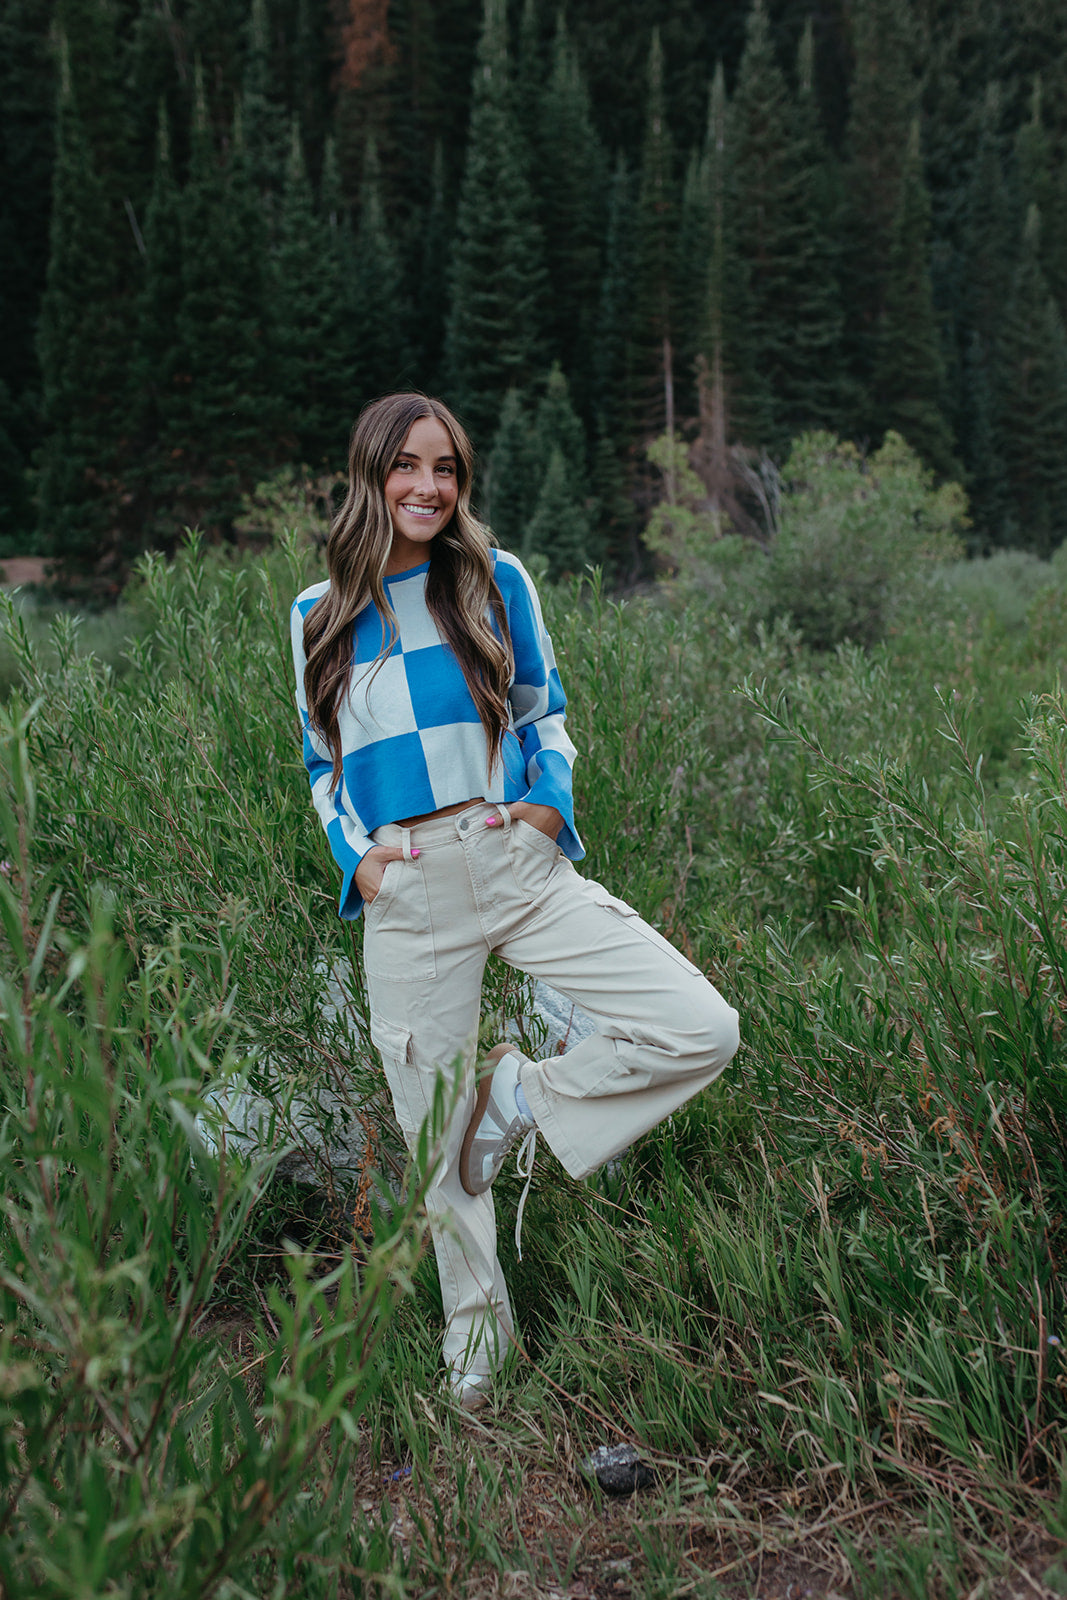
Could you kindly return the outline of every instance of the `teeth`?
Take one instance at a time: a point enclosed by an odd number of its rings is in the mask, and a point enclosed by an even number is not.
[[[406,512],[413,515],[421,517],[429,517],[435,514],[438,508],[404,503],[401,508]]]

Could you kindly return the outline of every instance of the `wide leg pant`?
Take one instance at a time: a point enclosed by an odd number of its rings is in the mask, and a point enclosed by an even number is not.
[[[561,991],[589,1013],[601,1029],[569,1052],[523,1068],[521,1083],[542,1135],[570,1175],[581,1177],[611,1158],[716,1078],[738,1048],[737,1014],[693,965],[623,902],[577,872],[552,840],[495,803],[477,803],[460,813],[405,828],[391,823],[374,832],[375,843],[403,846],[404,858],[388,863],[379,894],[366,909],[365,954],[373,1039],[380,1052],[401,1128],[411,1149],[433,1104],[440,1077],[462,1056],[462,1080],[437,1150],[439,1161],[427,1200],[439,1270],[446,1326],[443,1355],[454,1376],[487,1376],[502,1357],[513,1323],[506,1285],[497,1256],[493,1194],[469,1197],[458,1180],[458,1153],[473,1106],[475,1057],[484,966],[490,952]]]

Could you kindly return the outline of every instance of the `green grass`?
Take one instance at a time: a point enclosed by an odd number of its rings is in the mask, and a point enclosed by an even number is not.
[[[506,1224],[501,1246],[523,1330],[489,1418],[462,1422],[440,1393],[438,1285],[418,1227],[418,1195],[380,1215],[369,1257],[355,1225],[368,1188],[321,1163],[314,1192],[271,1175],[292,1134],[285,1107],[331,1085],[327,1116],[369,1119],[375,1163],[397,1179],[405,1164],[366,1031],[359,929],[335,918],[335,871],[307,803],[288,662],[287,605],[316,559],[293,542],[251,562],[189,548],[172,568],[148,559],[128,606],[137,623],[120,656],[83,650],[68,618],[46,647],[11,613],[6,644],[20,680],[5,709],[3,1039],[0,1399],[0,1578],[5,1596],[576,1593],[746,1595],[775,1571],[861,1595],[990,1595],[1020,1567],[1052,1584],[1067,1531],[1064,1253],[1067,1192],[1067,706],[1057,684],[1067,626],[1063,588],[1030,580],[1024,623],[944,591],[870,648],[816,653],[786,624],[713,609],[689,591],[614,603],[593,585],[544,595],[580,752],[576,797],[591,875],[603,878],[688,950],[742,1010],[743,1049],[723,1080],[605,1173],[579,1184],[540,1162],[517,1263]],[[197,1114],[237,1074],[278,1104],[274,1149],[215,1160],[201,1144]],[[605,1501],[577,1471],[588,1448],[633,1439],[659,1468],[657,1488],[624,1505]],[[529,1005],[513,976],[493,966],[484,996],[487,1029]],[[338,962],[353,975],[347,1016],[324,1012],[321,972]],[[506,1220],[517,1186],[504,1176],[498,1202]]]

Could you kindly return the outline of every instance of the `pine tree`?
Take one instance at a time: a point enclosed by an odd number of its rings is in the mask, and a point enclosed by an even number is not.
[[[42,416],[45,435],[40,452],[39,500],[43,549],[74,572],[113,571],[123,560],[123,538],[119,514],[123,444],[129,405],[125,336],[130,320],[126,289],[131,277],[127,243],[130,233],[99,171],[79,108],[67,40],[61,36],[59,88],[48,273],[39,322],[38,349],[42,378]]]
[[[452,210],[448,203],[443,142],[438,138],[434,146],[431,170],[429,210],[417,210],[415,221],[415,237],[419,270],[415,299],[417,311],[413,324],[415,339],[414,360],[419,386],[432,393],[437,388],[442,360],[448,300],[448,281],[446,268],[452,237]]]
[[[323,270],[323,277],[336,291],[334,333],[324,341],[319,357],[324,409],[336,445],[330,447],[330,460],[339,462],[344,459],[343,442],[366,396],[366,387],[357,368],[357,334],[351,289],[355,280],[355,242],[350,211],[344,202],[341,175],[332,137],[325,144],[318,210],[327,230]]]
[[[283,439],[297,459],[312,464],[339,457],[350,418],[346,416],[333,389],[329,353],[344,323],[343,284],[338,260],[332,249],[328,221],[316,208],[306,170],[299,126],[294,118],[284,189],[278,219],[278,243],[272,262],[274,350],[284,416]]]
[[[559,450],[566,465],[568,489],[574,504],[582,510],[585,520],[584,548],[586,561],[601,561],[604,556],[603,542],[593,531],[599,507],[590,465],[586,430],[572,403],[567,380],[559,363],[554,363],[546,381],[545,391],[537,406],[535,428],[537,451],[543,473],[555,450]]]
[[[170,124],[179,115],[181,79],[175,69],[174,18],[155,0],[138,0],[137,14],[132,23],[127,51],[126,92],[136,179],[135,202],[150,192],[155,173],[160,107],[164,108]]]
[[[187,367],[181,344],[178,321],[183,297],[181,206],[172,168],[168,119],[164,102],[159,102],[156,159],[152,190],[145,214],[143,280],[137,299],[134,377],[136,395],[133,434],[137,446],[133,474],[138,486],[138,517],[147,533],[154,528],[157,507],[169,504],[176,487],[172,451],[181,445],[175,433],[176,390]]]
[[[844,316],[840,280],[840,239],[843,199],[840,175],[823,132],[815,92],[814,32],[809,15],[798,52],[796,97],[791,108],[790,164],[796,182],[792,194],[796,220],[793,257],[789,265],[795,309],[795,337],[790,348],[789,371],[783,407],[784,432],[791,438],[807,428],[824,428],[845,431],[850,420],[852,392],[845,375],[843,346]]]
[[[1029,119],[1021,125],[1016,136],[1015,152],[1019,186],[1024,210],[1036,204],[1041,217],[1041,265],[1050,286],[1062,309],[1067,308],[1067,185],[1053,155],[1052,142],[1046,123],[1041,75],[1034,76]]]
[[[999,409],[997,348],[999,329],[1011,288],[1018,225],[1014,225],[1004,178],[1000,129],[1001,98],[998,86],[992,83],[986,92],[975,152],[961,210],[960,239],[960,286],[957,316],[957,343],[961,350],[954,420],[964,466],[973,519],[981,538],[1004,525],[1006,480],[998,449],[996,418]]]
[[[268,26],[267,0],[251,0],[246,33],[246,51],[241,100],[241,124],[245,181],[260,199],[267,216],[268,230],[272,231],[286,165],[287,136],[286,117],[275,91]]]
[[[869,387],[878,353],[890,241],[899,200],[901,173],[918,94],[915,72],[916,40],[907,0],[856,0],[854,15],[855,67],[850,90],[850,107],[845,146],[846,203],[843,219],[842,287],[846,314],[845,351],[857,398],[856,431],[878,426],[875,414],[862,400]]]
[[[311,172],[318,178],[321,171],[326,142],[329,135],[329,121],[332,104],[330,85],[333,65],[327,49],[330,33],[330,0],[298,0],[294,57],[293,108],[303,131],[306,158]]]
[[[900,184],[898,204],[891,233],[874,387],[880,430],[895,429],[941,474],[957,475],[952,436],[945,416],[945,370],[930,281],[929,258],[930,199],[923,180],[918,119],[911,127]]]
[[[1044,123],[1042,85],[1040,73],[1033,80],[1029,118],[1020,127],[1016,136],[1015,150],[1019,181],[1025,208],[1036,205],[1043,218],[1051,208],[1053,189],[1052,159],[1049,135]]]
[[[561,12],[553,45],[552,70],[540,100],[536,169],[547,266],[553,293],[548,302],[548,338],[553,355],[567,364],[582,411],[588,413],[592,403],[590,359],[607,210],[607,172],[605,156],[594,127],[588,92]]]
[[[753,388],[751,374],[742,366],[750,348],[748,340],[737,336],[744,325],[747,308],[743,266],[734,233],[727,102],[722,61],[718,61],[709,93],[707,129],[699,174],[705,217],[706,255],[690,269],[691,289],[682,306],[694,330],[693,358],[700,429],[691,451],[691,464],[705,485],[711,509],[720,511],[733,506],[733,468],[726,444],[732,427],[729,412],[731,393]]]
[[[179,327],[186,370],[179,386],[182,402],[175,407],[174,425],[183,479],[182,494],[174,509],[177,526],[198,521],[216,533],[229,537],[243,492],[269,467],[275,455],[279,417],[276,380],[271,368],[267,310],[266,243],[259,200],[246,160],[240,118],[235,122],[231,157],[225,170],[217,160],[207,123],[202,75],[198,67],[189,177],[181,198],[183,290]]]
[[[550,579],[556,581],[565,576],[579,572],[589,559],[590,528],[587,514],[573,493],[563,450],[556,446],[551,452],[533,516],[528,526],[525,554],[541,554],[547,558]]]
[[[645,435],[673,429],[675,423],[673,293],[675,279],[678,202],[675,179],[673,146],[666,119],[663,54],[658,30],[653,30],[648,62],[646,122],[636,214],[633,310],[631,320],[631,338],[634,350],[634,386],[631,398],[632,426]]]
[[[611,564],[632,568],[639,564],[634,509],[630,490],[633,478],[629,397],[632,389],[633,353],[630,320],[634,266],[633,182],[622,154],[618,156],[609,190],[603,273],[598,297],[594,343],[590,361],[593,395],[592,485],[600,512],[599,525],[602,537],[596,544],[609,547]]]
[[[544,392],[537,406],[535,426],[537,445],[542,461],[547,462],[552,450],[558,448],[563,456],[575,496],[580,499],[586,489],[588,469],[585,430],[571,402],[569,387],[560,364],[556,361],[548,375]]]
[[[789,101],[785,80],[775,58],[766,13],[760,0],[756,0],[749,14],[746,44],[730,109],[729,132],[734,234],[745,293],[744,317],[734,326],[735,366],[745,374],[745,386],[738,386],[734,402],[735,423],[746,442],[780,451],[788,441],[782,425],[783,382],[788,368],[795,310],[793,302],[797,182],[789,160]]]
[[[633,350],[631,339],[630,310],[633,297],[635,223],[632,179],[622,154],[617,157],[609,191],[603,270],[599,292],[591,366],[595,404],[595,426],[598,436],[610,442],[612,450],[619,458],[625,453],[629,440],[629,412],[628,401],[632,380]]]
[[[996,436],[999,455],[1004,464],[1010,496],[999,534],[1001,543],[1024,546],[1045,557],[1067,536],[1067,339],[1063,319],[1051,293],[1040,264],[1040,215],[1036,206],[1030,206],[1011,295],[1001,328]]]
[[[530,158],[536,148],[541,128],[540,106],[545,89],[545,53],[543,49],[540,0],[523,0],[519,26],[513,89],[513,109],[516,128],[522,144]]]
[[[713,212],[706,155],[695,148],[690,154],[683,183],[679,225],[674,296],[675,318],[675,381],[677,406],[680,416],[692,415],[697,407],[697,359],[707,347],[709,308],[709,269],[713,248]]]
[[[513,551],[522,551],[526,545],[526,531],[533,513],[545,467],[539,453],[534,422],[523,393],[513,388],[505,396],[500,413],[500,420],[489,456],[485,482],[483,511],[494,533],[504,547]]]
[[[17,413],[9,416],[9,425],[28,447],[39,380],[35,343],[35,326],[49,252],[49,203],[54,152],[56,88],[48,35],[53,7],[47,0],[6,0],[0,12],[0,304],[3,314],[4,340],[3,369]]]
[[[407,337],[408,317],[404,300],[400,264],[383,207],[376,144],[370,139],[365,156],[359,224],[355,241],[350,301],[354,336],[354,358],[364,401],[411,383],[411,353]]]
[[[516,131],[508,79],[505,0],[485,0],[484,21],[473,84],[470,132],[465,169],[457,210],[450,279],[451,307],[446,329],[445,361],[450,395],[468,422],[477,445],[490,439],[507,389],[525,384],[541,367],[545,287],[543,242],[526,173],[526,154]]]

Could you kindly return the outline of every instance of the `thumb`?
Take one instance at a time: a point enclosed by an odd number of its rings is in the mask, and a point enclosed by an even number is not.
[[[378,852],[378,859],[386,862],[404,858],[404,851],[402,847],[394,845],[376,847]]]

